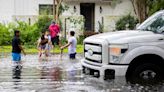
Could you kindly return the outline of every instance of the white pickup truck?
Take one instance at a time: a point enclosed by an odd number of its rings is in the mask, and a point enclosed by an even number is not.
[[[129,30],[112,32],[100,34],[89,37],[84,40],[84,59],[81,60],[82,65],[84,74],[92,75],[95,77],[102,78],[106,80],[107,79],[115,78],[115,76],[126,76],[127,79],[139,80],[144,81],[151,81],[161,80],[164,76],[164,23],[164,11],[160,11],[156,13],[155,13],[134,30]]]

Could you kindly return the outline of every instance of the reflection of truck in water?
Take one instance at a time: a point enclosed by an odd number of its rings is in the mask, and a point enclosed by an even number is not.
[[[164,74],[164,11],[159,11],[150,17],[139,26],[138,26],[136,30],[126,31],[122,31],[112,32],[96,35],[89,37],[84,40],[84,59],[81,60],[84,74],[87,74],[92,75],[99,78],[108,79],[113,78],[116,76],[125,76],[129,79],[133,78],[133,80],[140,80],[144,82],[150,82],[162,79]]]

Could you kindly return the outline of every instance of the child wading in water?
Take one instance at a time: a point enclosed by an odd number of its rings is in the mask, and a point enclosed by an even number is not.
[[[42,36],[39,38],[37,47],[39,51],[39,57],[41,57],[43,53],[44,55],[45,53],[46,58],[48,55],[48,46],[50,41],[49,40],[47,35],[45,35],[45,32],[42,32]]]
[[[76,49],[77,41],[75,35],[74,37],[75,33],[74,31],[70,31],[70,37],[68,39],[68,43],[65,45],[61,47],[61,51],[62,50],[67,47],[68,47],[68,52],[70,60],[71,59],[75,59],[76,57]]]
[[[48,37],[48,46],[47,44],[48,48],[47,46],[47,52],[48,56],[52,56],[51,55],[50,53],[51,49],[53,49],[53,46],[51,40],[50,32],[48,30],[45,32],[45,36]]]

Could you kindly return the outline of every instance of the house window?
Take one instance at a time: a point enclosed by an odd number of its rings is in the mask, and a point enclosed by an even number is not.
[[[40,5],[39,6],[39,15],[53,15],[53,5],[48,4],[50,5],[46,4],[42,4]]]

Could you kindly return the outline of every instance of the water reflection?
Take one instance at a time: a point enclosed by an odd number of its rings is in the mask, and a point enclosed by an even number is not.
[[[14,66],[12,72],[13,70],[13,79],[21,79],[21,74],[22,66],[19,64],[18,64]]]
[[[79,61],[83,57],[79,55],[77,60],[71,61],[73,60],[70,60],[65,56],[62,57],[62,61],[59,57],[61,55],[55,55],[54,57],[50,57],[47,59],[40,59],[39,61],[37,55],[27,55],[25,60],[24,60],[22,64],[19,64],[12,66],[11,62],[8,61],[12,59],[10,57],[6,58],[3,58],[4,61],[0,61],[0,92],[52,92],[163,92],[164,90],[163,82],[159,84],[153,85],[144,85],[133,83],[135,84],[133,84],[128,81],[127,81],[125,77],[116,77],[116,78],[112,80],[104,81],[103,79],[99,79],[89,76],[83,75],[81,70],[82,70],[81,64]]]
[[[44,66],[43,68],[42,66],[41,73],[41,79],[51,79],[53,81],[58,81],[62,80],[62,69],[59,67],[48,68]]]
[[[14,84],[14,89],[19,89],[19,83],[21,82],[21,78],[22,68],[21,64],[14,64],[12,71],[12,76]]]

